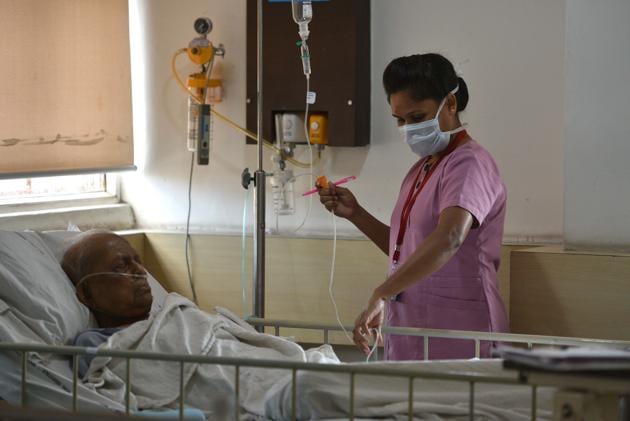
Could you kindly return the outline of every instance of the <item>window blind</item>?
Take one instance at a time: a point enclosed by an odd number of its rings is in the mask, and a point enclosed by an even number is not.
[[[4,178],[115,170],[133,168],[133,150],[128,2],[124,0],[0,0],[0,177]]]

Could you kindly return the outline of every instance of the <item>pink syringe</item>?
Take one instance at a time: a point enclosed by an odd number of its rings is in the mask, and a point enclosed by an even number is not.
[[[354,176],[349,176],[333,182],[331,183],[336,186],[339,185],[343,184],[356,179],[358,177]],[[318,188],[314,188],[303,193],[302,196],[307,196],[318,192]],[[321,186],[324,187],[328,187],[326,186]]]

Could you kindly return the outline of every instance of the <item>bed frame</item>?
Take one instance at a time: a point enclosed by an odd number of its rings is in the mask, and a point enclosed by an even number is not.
[[[52,353],[71,357],[73,369],[72,412],[77,413],[78,357],[86,354],[120,358],[126,360],[126,375],[125,382],[128,386],[132,384],[132,360],[137,359],[169,361],[180,363],[180,378],[179,419],[184,421],[184,365],[190,363],[227,365],[235,367],[235,420],[240,418],[239,392],[240,367],[286,369],[292,373],[292,419],[296,419],[297,371],[311,371],[347,374],[350,378],[348,415],[350,420],[355,419],[355,376],[360,375],[375,375],[405,378],[408,382],[408,419],[413,420],[413,392],[415,379],[429,379],[465,382],[469,384],[469,419],[473,421],[475,412],[475,384],[482,383],[524,385],[531,387],[531,420],[537,420],[537,387],[550,386],[559,388],[554,404],[554,419],[562,420],[562,413],[586,413],[590,411],[609,414],[617,413],[619,405],[619,396],[630,394],[630,379],[612,379],[605,377],[600,378],[592,376],[582,377],[534,373],[523,371],[520,376],[510,378],[471,373],[435,372],[426,370],[420,365],[414,368],[385,368],[381,366],[309,363],[288,361],[184,355],[113,350],[67,346],[51,346],[35,344],[0,343],[0,352],[11,351],[21,354],[21,408],[28,409],[27,398],[28,354],[32,352]],[[630,341],[622,341],[498,333],[391,327],[383,329],[383,333],[424,337],[424,354],[426,359],[430,345],[430,338],[444,338],[470,340],[475,342],[476,356],[480,356],[480,341],[492,341],[524,346],[531,348],[542,345],[562,347],[595,345],[616,348],[630,348]],[[322,331],[323,343],[328,343],[329,332],[341,330],[340,326],[276,320],[249,318],[247,322],[256,327],[272,327],[277,337],[284,328],[313,330]],[[130,387],[126,387],[125,414],[130,415]],[[574,391],[564,393],[564,388]]]

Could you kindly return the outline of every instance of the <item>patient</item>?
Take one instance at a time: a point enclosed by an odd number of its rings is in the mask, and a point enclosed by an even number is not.
[[[61,266],[75,286],[78,299],[91,310],[99,327],[80,333],[74,340],[75,346],[96,347],[107,340],[111,335],[125,327],[148,317],[153,299],[145,271],[136,252],[125,239],[111,232],[95,230],[79,234],[64,254]],[[80,360],[79,373],[82,377],[89,365],[90,358]]]

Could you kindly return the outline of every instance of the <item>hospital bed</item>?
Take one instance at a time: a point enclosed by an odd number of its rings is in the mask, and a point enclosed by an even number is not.
[[[133,415],[131,405],[134,380],[134,360],[170,361],[180,367],[180,388],[172,419],[194,419],[200,415],[186,409],[186,393],[183,374],[188,364],[208,364],[231,367],[234,375],[230,415],[237,419],[255,419],[242,411],[241,374],[247,368],[286,370],[286,381],[270,392],[266,404],[267,414],[273,419],[368,419],[387,416],[398,419],[417,419],[426,411],[446,411],[445,419],[482,419],[488,413],[500,420],[502,408],[489,408],[489,403],[502,391],[511,390],[507,409],[516,404],[529,410],[520,419],[550,419],[554,411],[553,394],[569,386],[581,393],[606,393],[608,397],[630,393],[630,384],[622,379],[615,382],[608,379],[585,378],[577,385],[574,377],[564,381],[562,376],[542,376],[502,368],[500,360],[436,361],[397,363],[339,364],[192,355],[82,348],[38,341],[24,332],[14,332],[14,337],[7,337],[6,324],[15,320],[6,318],[19,311],[9,305],[17,295],[2,289],[0,315],[3,319],[0,355],[0,396],[16,408],[47,408],[82,413]],[[518,344],[530,348],[540,346],[597,346],[621,348],[630,348],[630,342],[526,335],[500,334],[403,328],[388,328],[385,333],[420,336],[424,338],[425,356],[431,345],[431,338],[448,338],[473,341],[478,356],[482,341]],[[78,357],[87,354],[115,357],[125,362],[125,393],[123,400],[113,400],[85,387],[78,377]],[[20,262],[28,267],[25,271],[33,271],[41,257],[28,252],[33,245],[40,255],[58,256],[54,249],[60,241],[35,234],[0,233],[0,260],[4,263],[14,260],[12,270],[18,272]],[[339,326],[272,320],[248,319],[252,326],[270,326],[276,335],[282,335],[284,329],[304,329],[321,331],[322,343],[329,342],[329,333],[339,330]],[[381,413],[375,391],[388,396],[390,405]],[[40,323],[30,320],[32,329],[42,328]],[[61,295],[50,292],[54,302]],[[6,246],[5,240],[16,240],[11,246]],[[614,403],[607,399],[608,410]],[[562,411],[566,405],[556,403]],[[8,274],[1,272],[5,282]],[[512,419],[510,413],[502,419]]]
[[[305,404],[298,390],[309,386],[298,381],[299,373],[322,373],[347,379],[347,418],[355,419],[357,408],[355,395],[358,391],[357,379],[361,376],[377,376],[381,379],[388,377],[403,379],[405,384],[404,396],[406,400],[408,420],[414,419],[414,388],[418,387],[418,382],[430,380],[463,384],[467,390],[469,419],[476,419],[476,392],[485,385],[493,385],[501,387],[518,386],[529,390],[530,419],[549,419],[552,409],[547,405],[540,415],[539,400],[540,388],[551,386],[586,392],[593,391],[599,394],[605,391],[609,395],[621,395],[630,393],[630,381],[625,379],[582,377],[576,385],[576,375],[565,376],[537,374],[531,379],[516,371],[504,369],[494,361],[440,361],[398,364],[336,364],[304,363],[287,361],[163,354],[107,350],[98,350],[76,347],[58,346],[54,347],[38,344],[22,344],[0,343],[0,352],[12,351],[20,354],[20,374],[19,381],[20,407],[29,408],[29,386],[41,387],[41,383],[33,385],[28,381],[29,376],[41,374],[38,369],[27,363],[29,353],[47,353],[65,355],[71,363],[67,365],[72,380],[71,387],[64,390],[70,395],[70,404],[66,409],[76,412],[80,410],[80,399],[88,398],[84,391],[78,393],[81,385],[77,372],[77,357],[84,354],[94,354],[124,358],[127,365],[127,384],[133,384],[132,365],[135,359],[171,361],[179,363],[183,374],[184,365],[193,363],[225,365],[235,368],[234,381],[238,386],[239,370],[244,367],[284,369],[290,374],[289,392],[290,404],[284,419],[297,419],[300,404]],[[485,340],[500,341],[504,343],[521,344],[527,347],[544,346],[583,346],[628,347],[629,343],[603,340],[473,332],[449,331],[403,328],[390,328],[387,333],[401,333],[430,338],[468,339],[477,343]],[[256,326],[272,326],[278,335],[284,328],[318,330],[325,336],[327,332],[339,330],[337,326],[273,320],[253,319],[249,322]],[[182,374],[177,418],[186,420],[184,387]],[[239,387],[234,389],[234,419],[242,419],[243,415],[239,404]],[[127,388],[124,409],[118,408],[115,412],[130,415],[129,396],[131,388]],[[98,408],[92,405],[87,411],[93,411]],[[567,407],[557,403],[560,410]]]

